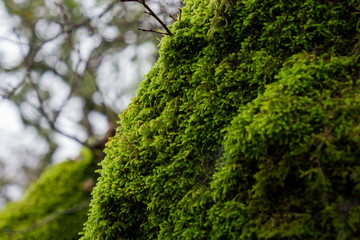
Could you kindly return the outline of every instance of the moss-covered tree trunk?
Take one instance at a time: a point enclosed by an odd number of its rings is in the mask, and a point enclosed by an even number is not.
[[[82,239],[294,239],[360,239],[360,46],[359,21],[360,1],[321,1],[315,0],[295,1],[255,0],[249,1],[211,0],[188,0],[181,19],[170,28],[174,35],[163,37],[160,46],[160,58],[143,82],[135,99],[121,116],[117,135],[108,143],[100,177],[94,190],[90,213]]]

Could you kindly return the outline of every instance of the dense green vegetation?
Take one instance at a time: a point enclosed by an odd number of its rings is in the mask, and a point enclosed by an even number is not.
[[[170,28],[174,35],[163,38],[160,45],[160,58],[142,83],[136,97],[121,117],[117,135],[107,144],[106,157],[102,164],[101,176],[93,192],[90,214],[82,239],[303,239],[360,239],[360,98],[359,83],[360,72],[359,15],[360,1],[272,1],[188,0],[182,18]]]
[[[82,228],[87,216],[91,187],[91,179],[95,179],[94,173],[96,166],[94,158],[90,152],[84,150],[81,158],[74,160],[70,160],[54,166],[46,170],[37,181],[33,183],[21,201],[10,203],[0,212],[0,239],[4,240],[6,239],[13,240],[18,239],[35,240],[46,239],[67,240],[79,238],[78,233]]]
[[[142,83],[136,97],[121,116],[116,136],[108,142],[97,185],[94,189],[89,214],[81,240],[147,239],[360,239],[360,233],[360,31],[360,1],[274,1],[188,0],[180,20],[171,26],[172,36],[165,36],[160,43],[160,58]],[[0,214],[0,239],[78,239],[88,211],[88,180],[94,177],[95,161],[90,153],[83,152],[83,160],[68,161],[49,169],[30,188],[22,201],[8,204]]]

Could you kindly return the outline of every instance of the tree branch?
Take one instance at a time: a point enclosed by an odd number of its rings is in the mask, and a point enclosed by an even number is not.
[[[146,29],[138,28],[138,30],[146,32],[152,32],[157,34],[168,35],[167,33],[162,32],[149,29]]]
[[[24,63],[26,67],[26,73],[24,78],[15,86],[10,89],[5,89],[1,88],[0,90],[3,91],[3,95],[0,95],[1,98],[10,99],[21,86],[25,83],[28,76],[29,75],[34,63],[34,60],[37,54],[46,43],[53,41],[66,34],[71,34],[74,30],[83,26],[89,23],[92,19],[87,18],[79,22],[72,24],[66,29],[64,27],[64,23],[60,24],[64,29],[54,36],[41,42],[37,44],[31,43],[25,43],[20,40],[20,36],[16,33],[18,37],[18,42],[1,36],[0,38],[5,40],[14,42],[22,46],[27,44],[32,51],[27,57],[24,57]],[[93,18],[101,18],[114,7],[118,0],[115,0],[109,4],[101,13]]]
[[[54,116],[50,116],[48,111],[44,108],[44,99],[43,99],[36,83],[32,79],[31,75],[31,71],[34,65],[36,55],[38,54],[45,44],[55,40],[62,36],[67,34],[71,34],[74,30],[85,25],[89,23],[91,19],[86,18],[76,23],[72,23],[64,21],[60,24],[62,26],[62,30],[54,36],[50,38],[44,40],[38,43],[27,43],[20,41],[20,36],[15,32],[18,37],[18,41],[5,38],[5,40],[10,41],[16,42],[20,45],[28,45],[31,49],[29,54],[23,53],[23,63],[25,66],[25,74],[23,78],[19,83],[9,89],[4,88],[0,88],[1,97],[10,100],[16,92],[25,82],[29,82],[31,86],[35,91],[37,100],[39,102],[39,106],[31,105],[34,109],[36,109],[39,113],[46,121],[54,132],[61,134],[61,135],[73,140],[82,145],[92,149],[92,148],[88,143],[81,140],[74,136],[68,134],[59,129],[56,125],[56,122],[63,109],[73,95],[79,82],[82,80],[84,74],[79,74],[78,71],[81,61],[81,58],[75,67],[74,74],[74,80],[71,86],[71,90],[67,97],[60,107],[59,109],[54,110]],[[103,11],[94,18],[101,18],[113,8],[119,0],[115,0],[108,4]],[[86,63],[86,69],[89,64],[90,58]],[[62,9],[60,14],[65,15]],[[58,7],[62,7],[59,4]]]
[[[142,4],[148,11],[149,12],[145,12],[145,13],[150,15],[156,19],[166,31],[166,33],[162,33],[157,31],[152,30],[138,29],[143,31],[154,32],[160,34],[171,35],[169,36],[173,35],[172,33],[166,25],[153,11],[146,3],[145,0],[119,0],[122,2],[137,2]]]

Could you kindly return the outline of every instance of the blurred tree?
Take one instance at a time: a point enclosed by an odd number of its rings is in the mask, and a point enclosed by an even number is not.
[[[108,137],[113,135],[118,115],[134,95],[139,82],[157,58],[156,44],[161,36],[150,32],[137,31],[137,28],[154,29],[161,28],[160,24],[144,13],[144,8],[141,4],[107,0],[6,0],[0,3],[0,11],[4,24],[0,31],[0,101],[9,101],[16,104],[27,133],[24,132],[23,138],[31,138],[29,145],[25,148],[20,141],[15,140],[16,146],[3,146],[21,170],[21,178],[14,179],[6,170],[6,161],[0,161],[0,188],[0,199],[8,201],[8,191],[3,190],[14,185],[24,188],[32,181],[37,178],[44,168],[51,163],[64,137],[73,140],[72,145],[78,145],[78,149],[84,146],[92,150],[98,162],[103,158],[102,150]],[[181,0],[165,1],[154,1],[146,2],[166,24],[172,23],[173,19],[169,14],[175,15],[182,4]],[[9,144],[14,141],[5,140]]]

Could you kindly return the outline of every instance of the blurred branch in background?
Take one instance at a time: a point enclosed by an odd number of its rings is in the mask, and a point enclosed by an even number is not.
[[[73,0],[7,0],[0,3],[0,20],[3,24],[0,28],[0,115],[2,107],[16,109],[15,116],[21,120],[13,119],[12,115],[2,116],[0,123],[0,142],[1,146],[0,161],[0,204],[12,199],[9,188],[16,188],[21,192],[32,181],[37,178],[44,168],[53,162],[58,162],[69,156],[75,157],[83,146],[90,148],[100,162],[103,157],[103,149],[108,137],[113,135],[116,127],[117,115],[124,109],[135,94],[138,84],[156,60],[157,54],[158,35],[147,32],[136,31],[139,26],[147,28],[161,27],[158,21],[143,14],[143,7],[135,2],[124,4],[119,1]],[[153,1],[146,2],[164,24],[170,24],[174,21],[168,14],[176,14],[183,1]],[[19,122],[16,134],[12,132],[5,125],[9,122]]]

